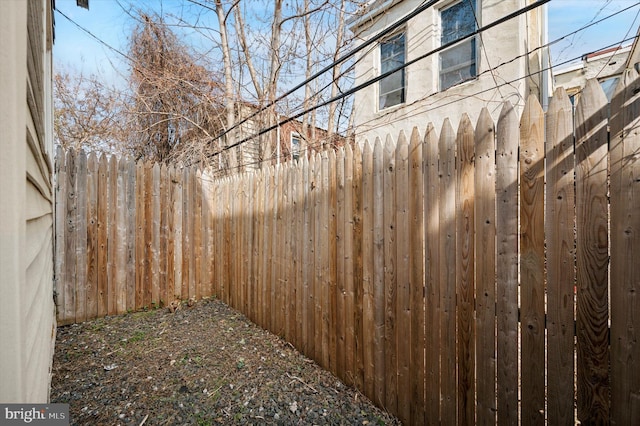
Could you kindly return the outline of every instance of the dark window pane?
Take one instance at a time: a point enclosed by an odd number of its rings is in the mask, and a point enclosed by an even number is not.
[[[445,89],[461,82],[472,78],[476,76],[476,56],[475,39],[470,39],[442,52],[440,56],[440,83],[441,91]]]
[[[446,9],[441,12],[442,31],[441,42],[443,44],[453,41],[472,33],[476,30],[476,22],[472,5],[472,1],[464,0]]]
[[[380,43],[380,57],[381,59],[380,70],[382,74],[400,68],[405,62],[405,35],[402,33]],[[379,108],[381,109],[402,103],[404,102],[404,69],[399,69],[398,71],[380,80],[379,85]]]

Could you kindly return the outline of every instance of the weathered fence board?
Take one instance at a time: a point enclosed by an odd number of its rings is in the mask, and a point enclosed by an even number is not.
[[[548,399],[548,417],[550,424],[569,425],[574,423],[574,407],[573,403],[574,389],[574,309],[575,253],[574,221],[575,213],[574,180],[573,117],[571,104],[563,89],[558,89],[546,114],[547,131],[546,162],[546,219],[545,227],[547,258],[547,326],[548,330],[547,357],[548,367],[547,394],[554,397]]]
[[[563,90],[557,91],[545,115],[536,99],[528,100],[520,123],[516,110],[506,102],[495,124],[485,108],[474,126],[465,114],[456,133],[447,119],[438,135],[432,125],[413,131],[408,141],[404,133],[362,147],[350,145],[244,175],[214,179],[206,171],[58,150],[56,159],[55,282],[59,324],[63,324],[214,295],[239,310],[261,326],[283,337],[324,367],[409,424],[550,424],[595,423],[636,424],[640,415],[640,362],[638,355],[638,274],[633,257],[640,248],[640,159],[638,74],[630,70],[621,81],[609,106],[597,81],[591,81],[579,100],[574,128],[571,106]]]
[[[502,108],[497,125],[496,150],[496,239],[497,243],[496,260],[496,285],[497,291],[496,302],[497,338],[497,398],[498,404],[497,416],[499,425],[510,425],[518,423],[518,379],[519,375],[518,356],[518,209],[518,164],[519,126],[517,114],[508,101]]]
[[[577,105],[576,118],[576,212],[577,287],[576,323],[577,347],[577,403],[578,419],[585,423],[605,423],[609,417],[609,353],[608,252],[608,193],[607,116],[608,102],[597,81],[590,79]]]

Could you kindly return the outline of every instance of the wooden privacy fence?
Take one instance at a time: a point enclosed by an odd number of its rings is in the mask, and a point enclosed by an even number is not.
[[[421,137],[416,129],[410,136],[343,149],[251,174],[213,181],[205,172],[59,151],[57,163],[56,279],[59,322],[68,323],[182,299],[216,295],[260,325],[276,333],[408,424],[574,424],[575,416],[584,423],[640,424],[640,273],[634,254],[640,253],[640,187],[639,84],[634,70],[624,76],[610,106],[596,81],[590,81],[577,104],[574,128],[572,106],[562,88],[558,90],[545,114],[535,99],[529,99],[520,120],[507,102],[496,125],[484,109],[474,127],[465,114],[456,133],[447,119],[439,133],[429,124]]]

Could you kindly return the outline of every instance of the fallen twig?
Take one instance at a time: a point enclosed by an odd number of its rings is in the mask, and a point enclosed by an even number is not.
[[[318,393],[318,391],[308,384],[298,377],[296,376],[290,375],[287,371],[286,375],[290,378],[297,380],[306,386],[310,389],[315,393]]]

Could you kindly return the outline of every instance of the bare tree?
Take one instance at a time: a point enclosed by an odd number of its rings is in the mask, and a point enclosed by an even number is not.
[[[219,78],[195,61],[187,46],[182,44],[160,16],[141,13],[139,25],[133,31],[130,42],[129,55],[133,60],[130,79],[133,95],[132,108],[130,112],[134,114],[138,129],[132,149],[138,158],[145,158],[161,161],[180,159],[197,160],[199,155],[204,159],[207,155],[203,148],[210,148],[217,134],[223,127],[223,121],[219,113],[223,110],[223,93]]]
[[[123,113],[124,107],[122,96],[117,90],[102,83],[102,78],[93,74],[86,76],[81,72],[67,69],[58,69],[54,77],[54,137],[56,143],[66,149],[72,148],[76,150],[85,149],[92,151],[110,153],[122,153],[127,131],[127,123]]]

